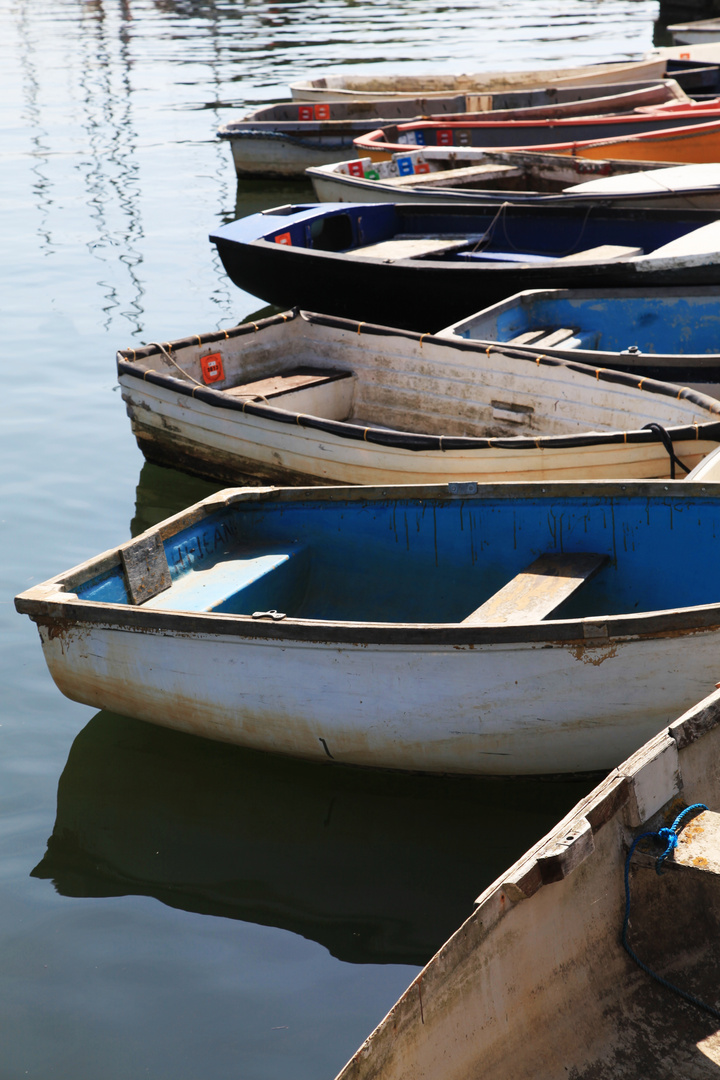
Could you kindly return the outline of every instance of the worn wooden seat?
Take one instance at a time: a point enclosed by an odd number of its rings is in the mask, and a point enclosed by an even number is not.
[[[352,378],[352,372],[323,369],[299,368],[294,370],[225,389],[224,394],[250,401],[257,400],[266,400],[299,390],[315,386],[319,386],[342,379]]]
[[[462,625],[481,626],[530,624],[546,618],[580,587],[607,559],[607,555],[588,552],[573,553],[556,553],[542,555],[464,619]]]
[[[576,332],[570,328],[558,328],[550,330],[549,329],[529,331],[519,335],[508,341],[508,344],[527,345],[531,344],[536,347],[547,348],[554,347],[559,345],[573,337]]]
[[[644,254],[644,248],[606,244],[597,246],[560,257],[556,260],[564,263],[587,262],[606,262],[620,259],[640,256]]]
[[[662,863],[663,872],[695,870],[716,875],[720,874],[720,814],[707,810],[690,817],[679,831],[677,846]],[[633,863],[638,866],[656,869],[657,854],[644,851],[639,848],[634,856]]]
[[[462,186],[469,180],[475,180],[479,183],[486,183],[492,180],[523,176],[523,170],[515,166],[498,164],[483,164],[453,169],[441,170],[429,173],[386,178],[383,182],[396,187],[414,187],[421,188],[437,186],[442,187]]]
[[[462,249],[468,245],[468,238],[429,237],[418,236],[408,237],[398,237],[351,250],[346,254],[358,258],[366,258],[381,259],[385,261],[394,261],[415,258],[431,254],[440,254]]]

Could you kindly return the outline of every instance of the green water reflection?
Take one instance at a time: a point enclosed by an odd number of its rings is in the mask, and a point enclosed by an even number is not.
[[[474,898],[588,791],[588,782],[549,783],[424,777],[305,763],[221,745],[107,713],[98,713],[76,738],[59,782],[57,819],[45,856],[32,875],[52,879],[59,894],[74,897],[149,895],[175,908],[282,928],[316,941],[342,962],[423,965],[471,912]]]

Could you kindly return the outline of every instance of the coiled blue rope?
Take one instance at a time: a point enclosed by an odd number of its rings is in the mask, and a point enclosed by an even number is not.
[[[647,832],[635,838],[626,857],[624,874],[626,905],[621,941],[624,948],[638,966],[660,984],[720,1021],[720,1011],[673,984],[655,972],[638,957],[628,942],[628,932],[630,912],[630,891],[629,874],[630,862],[636,848],[641,841],[650,838],[666,842],[665,850],[657,857],[655,869],[659,876],[662,872],[662,863],[677,846],[679,830],[683,821],[692,811],[708,810],[706,805],[698,803],[687,807],[675,820],[669,828],[663,828],[656,832]]]

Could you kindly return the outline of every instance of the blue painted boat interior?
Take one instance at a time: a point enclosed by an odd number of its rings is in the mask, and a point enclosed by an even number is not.
[[[598,497],[383,501],[313,501],[267,504],[243,503],[202,520],[164,542],[173,585],[144,606],[160,609],[245,614],[273,609],[296,618],[361,621],[453,623],[461,621],[543,553],[593,552],[607,555],[606,564],[552,615],[553,619],[638,612],[720,602],[720,559],[716,558],[720,528],[720,495],[701,497]],[[120,565],[73,588],[84,601],[129,603]]]
[[[543,214],[514,213],[511,207],[498,214],[497,208],[479,211],[447,213],[430,207],[419,210],[408,205],[328,203],[287,206],[245,217],[220,228],[210,236],[211,241],[223,244],[248,244],[261,239],[287,247],[340,253],[399,237],[421,237],[428,236],[469,237],[464,247],[427,255],[434,261],[467,262],[468,258],[486,260],[489,253],[502,253],[505,260],[520,261],[519,254],[524,252],[554,258],[608,244],[639,248],[648,253],[706,223],[706,218],[694,221],[681,215],[664,217],[596,214],[586,212]]]
[[[497,340],[507,342],[521,333],[533,330],[573,329],[574,337],[564,342],[561,347],[619,352],[634,347],[644,353],[659,354],[720,354],[720,304],[717,297],[690,296],[669,298],[640,295],[636,297],[616,297],[601,299],[579,299],[524,296],[512,307],[497,314]],[[461,336],[468,338],[487,336],[471,325],[461,331]]]

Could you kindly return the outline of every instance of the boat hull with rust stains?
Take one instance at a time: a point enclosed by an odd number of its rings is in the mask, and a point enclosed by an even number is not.
[[[211,497],[123,545],[18,596],[15,606],[37,622],[49,671],[62,692],[74,700],[218,740],[319,761],[431,772],[516,775],[583,772],[609,768],[714,684],[720,629],[720,571],[714,554],[720,522],[720,497],[713,484],[647,482],[626,484],[444,485],[397,488],[231,489]],[[534,575],[537,560],[590,560],[595,568],[541,615],[522,596],[498,614],[497,601]],[[532,579],[544,591],[566,583],[552,576]]]

